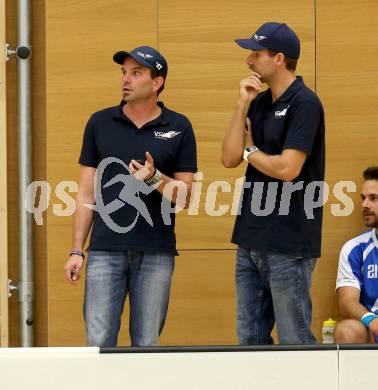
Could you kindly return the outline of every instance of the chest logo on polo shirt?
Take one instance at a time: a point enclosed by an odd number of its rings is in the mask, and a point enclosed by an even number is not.
[[[174,138],[176,136],[182,132],[172,131],[165,132],[161,131],[154,131],[155,137],[156,138],[160,139],[164,139],[166,140]]]
[[[287,111],[290,106],[289,104],[287,107],[280,111],[279,110],[275,111],[275,118],[282,118],[286,116]]]

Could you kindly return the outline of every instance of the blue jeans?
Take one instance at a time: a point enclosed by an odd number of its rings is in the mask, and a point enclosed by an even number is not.
[[[87,345],[92,346],[109,347],[116,346],[121,322],[121,316],[127,295],[129,295],[130,309],[129,331],[132,346],[150,346],[157,345],[159,336],[163,328],[167,313],[172,276],[174,267],[174,255],[163,253],[148,253],[133,250],[114,252],[93,250],[89,252],[86,270],[86,278],[84,304],[84,317],[86,324]]]
[[[239,247],[237,253],[236,275],[237,295],[237,331],[240,344],[244,345],[267,344],[273,343],[271,332],[276,321],[279,343],[284,344],[309,344],[316,343],[316,339],[311,331],[312,309],[310,290],[312,273],[317,259],[305,259],[277,254],[268,254]]]

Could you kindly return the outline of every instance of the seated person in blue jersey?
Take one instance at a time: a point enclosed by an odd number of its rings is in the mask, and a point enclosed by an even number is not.
[[[341,314],[345,319],[338,324],[335,331],[335,343],[378,343],[378,166],[368,168],[364,171],[363,176],[365,180],[361,191],[362,203],[362,212],[365,225],[371,229],[347,242],[341,249],[336,287],[337,291],[339,306]]]

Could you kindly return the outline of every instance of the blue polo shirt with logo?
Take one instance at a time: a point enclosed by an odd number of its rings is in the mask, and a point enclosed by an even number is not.
[[[145,159],[146,150],[152,155],[156,168],[169,177],[178,172],[197,172],[196,145],[194,133],[190,121],[183,115],[166,108],[163,103],[159,102],[162,111],[160,116],[139,129],[124,114],[122,110],[123,104],[96,112],[90,118],[85,128],[79,164],[97,168],[96,174],[102,177],[96,181],[96,203],[89,249],[96,250],[119,251],[132,249],[155,252],[160,251],[176,254],[175,223],[175,213],[170,214],[169,223],[162,215],[162,207],[168,208],[172,206],[159,192],[146,185],[143,181],[136,180],[129,172],[127,168],[132,159]]]
[[[315,189],[313,199],[315,203],[321,195],[319,188],[314,182],[323,182],[324,178],[325,156],[325,136],[324,113],[321,102],[314,92],[305,86],[301,77],[297,78],[277,100],[273,102],[270,89],[260,93],[250,106],[248,116],[251,120],[254,144],[262,151],[270,155],[280,155],[284,149],[296,149],[306,153],[307,158],[299,175],[293,182],[297,190],[292,193],[287,207],[287,197],[281,201],[284,182],[265,175],[248,163],[246,173],[246,180],[245,185],[250,182],[250,188],[245,188],[241,198],[240,214],[237,216],[232,238],[232,242],[242,247],[261,251],[267,253],[285,254],[304,258],[320,257],[321,247],[322,207],[308,209],[309,204],[305,200],[306,189],[311,195],[312,182]]]

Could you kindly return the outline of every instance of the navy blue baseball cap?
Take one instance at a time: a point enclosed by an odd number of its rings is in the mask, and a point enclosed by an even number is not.
[[[236,39],[235,42],[244,49],[259,50],[268,49],[277,52],[282,52],[285,56],[298,59],[300,54],[300,42],[298,37],[294,31],[284,23],[269,22],[262,25],[251,38],[243,39]]]
[[[129,56],[131,57],[140,64],[144,66],[155,70],[165,78],[167,77],[168,67],[167,63],[164,57],[155,49],[149,46],[140,46],[128,52],[124,51],[119,51],[114,54],[113,59],[116,63],[123,65],[125,59]]]

